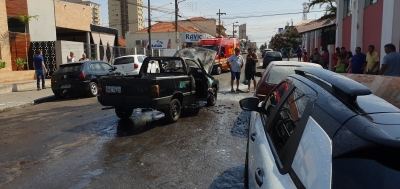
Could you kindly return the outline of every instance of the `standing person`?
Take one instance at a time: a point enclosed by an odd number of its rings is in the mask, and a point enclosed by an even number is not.
[[[386,54],[383,59],[382,66],[380,70],[380,75],[391,76],[395,76],[400,77],[400,53],[396,52],[396,47],[392,44],[386,44],[384,47],[385,52]]]
[[[79,61],[88,61],[89,60],[86,56],[86,54],[82,54],[82,58],[79,59]]]
[[[308,52],[304,52],[304,54],[302,58],[303,62],[308,62],[307,53]]]
[[[320,62],[321,56],[319,52],[318,53],[318,48],[315,48],[314,51],[315,52],[311,55],[310,60],[313,64],[314,63],[318,64]]]
[[[336,51],[335,52],[332,56],[332,58],[333,66],[337,65],[338,57],[339,56],[341,52],[339,47],[336,47]],[[333,67],[329,68],[332,69],[332,68]]]
[[[329,54],[328,50],[324,48],[323,51],[324,52],[321,58],[322,60],[322,67],[326,69],[328,69],[329,59]]]
[[[363,68],[364,73],[368,74],[377,75],[379,74],[380,58],[378,52],[375,52],[375,48],[374,45],[370,45],[368,48],[368,52],[366,56],[366,61],[364,64],[362,70]]]
[[[45,84],[45,74],[47,71],[47,70],[44,63],[44,59],[42,55],[42,51],[40,50],[36,50],[36,55],[33,59],[33,66],[35,70],[35,72],[37,79],[37,91],[41,90],[40,85],[40,79],[42,79],[42,89],[46,89]]]
[[[234,84],[234,80],[236,79],[236,83],[237,87],[236,86],[236,91],[240,91],[239,86],[241,70],[244,64],[244,60],[242,56],[240,54],[240,50],[239,48],[235,48],[235,54],[231,55],[227,61],[231,71],[231,92],[235,92],[233,85]]]
[[[334,71],[338,73],[345,73],[346,69],[346,64],[347,64],[346,60],[346,56],[344,54],[340,54],[338,57],[338,59],[337,63],[334,67]]]
[[[302,57],[302,51],[300,47],[301,46],[299,46],[296,51],[297,57],[298,57],[298,61],[301,62],[302,60],[301,61]]]
[[[354,56],[352,58],[352,65],[351,70],[352,68],[352,73],[359,74],[363,74],[363,69],[362,69],[364,64],[366,60],[366,55],[362,53],[361,54],[361,49],[360,47],[356,47]]]
[[[70,55],[67,56],[67,63],[70,63],[75,62],[75,57],[73,52],[70,52]]]
[[[347,58],[346,56],[348,64],[348,65],[346,69],[346,73],[352,73],[352,67],[351,69],[352,63],[352,59],[353,55],[351,51],[347,51]]]
[[[250,92],[250,88],[251,84],[250,80],[253,80],[254,86],[254,92],[256,88],[255,71],[256,73],[256,63],[258,62],[258,58],[257,55],[252,48],[249,48],[248,51],[248,53],[246,61],[245,72],[245,77],[247,81],[248,79],[248,88],[247,92]]]
[[[341,54],[342,54],[346,55],[347,53],[347,52],[345,47],[341,47]]]

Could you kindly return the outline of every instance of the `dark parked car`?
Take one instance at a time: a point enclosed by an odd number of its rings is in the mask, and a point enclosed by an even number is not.
[[[263,63],[262,67],[265,68],[267,67],[270,62],[275,61],[282,61],[282,54],[280,52],[272,51],[268,51],[270,52],[266,52],[263,58]]]
[[[274,62],[271,62],[265,70],[266,71],[262,74],[261,78],[257,84],[256,90],[254,94],[254,96],[259,98],[262,102],[268,94],[272,91],[272,89],[286,77],[290,75],[295,73],[295,69],[300,66],[315,67],[322,68],[322,66],[318,64],[302,62],[286,61],[278,61]],[[261,73],[257,73],[257,77],[261,75]]]
[[[400,188],[400,139],[400,109],[372,94],[369,88],[351,79],[328,70],[310,67],[300,67],[295,70],[297,74],[292,74],[279,83],[262,103],[255,96],[241,100],[240,104],[243,110],[252,111],[250,119],[245,168],[245,178],[248,188],[268,188],[275,189],[294,188],[321,189],[325,188],[340,189],[353,189]]]
[[[262,49],[262,54],[261,56],[263,59],[266,53],[267,52],[271,52],[274,50],[270,49],[264,49],[263,51]]]
[[[98,80],[101,76],[114,75],[120,75],[124,72],[119,71],[114,67],[105,62],[101,61],[83,61],[81,62],[69,63],[60,65],[59,69],[51,76],[51,87],[53,92],[56,97],[60,98],[64,98],[68,94],[86,94],[90,96],[97,96],[98,92]]]

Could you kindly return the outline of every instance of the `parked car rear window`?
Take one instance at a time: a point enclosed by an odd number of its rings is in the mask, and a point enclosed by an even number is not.
[[[134,58],[135,57],[125,57],[123,58],[118,58],[114,60],[114,65],[118,65],[131,63],[135,63]]]
[[[63,64],[65,65],[61,65],[59,71],[60,72],[66,73],[73,72],[77,72],[82,71],[82,68],[83,64]]]
[[[341,158],[334,158],[332,164],[332,189],[366,189],[389,188],[400,188],[400,162],[399,164],[400,154],[399,149],[394,149],[382,147],[376,147],[373,149],[366,149]]]
[[[143,63],[143,62],[146,57],[144,56],[137,56],[138,62],[139,63]]]
[[[266,52],[266,56],[271,57],[281,57],[281,54],[278,52]]]
[[[294,70],[298,67],[294,66],[273,66],[271,70],[269,76],[267,80],[267,83],[276,84],[280,83],[284,78],[290,75],[295,73],[295,71]]]

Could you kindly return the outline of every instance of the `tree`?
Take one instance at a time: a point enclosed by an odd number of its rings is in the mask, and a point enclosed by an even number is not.
[[[260,49],[261,52],[268,47],[264,44],[262,44],[259,49]]]
[[[18,16],[21,23],[23,23],[25,26],[25,31],[24,36],[25,34],[25,40],[26,44],[25,47],[26,57],[26,61],[28,61],[28,57],[27,42],[26,34],[29,33],[29,23],[32,18],[33,18],[37,20],[38,20],[38,15],[34,15],[32,16],[25,14],[19,14]],[[28,68],[29,70],[29,64],[27,64]]]
[[[300,43],[299,39],[301,38],[301,34],[300,36],[297,31],[294,27],[289,27],[285,32],[284,34],[281,33],[277,34],[271,38],[271,43],[274,49],[279,49],[286,50],[286,52],[290,52],[291,48],[295,49]],[[290,59],[289,55],[288,57],[288,61]]]
[[[310,2],[309,7],[311,8],[315,6],[315,5],[319,5],[320,7],[320,8],[324,5],[326,5],[325,11],[325,15],[320,18],[320,19],[335,18],[336,18],[337,8],[336,1],[334,0],[309,0]]]

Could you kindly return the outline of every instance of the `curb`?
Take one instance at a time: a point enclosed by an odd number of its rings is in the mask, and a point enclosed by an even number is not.
[[[50,95],[52,96],[43,97],[35,100],[31,102],[27,102],[10,107],[5,107],[7,108],[0,109],[0,113],[1,113],[14,110],[19,109],[30,106],[38,104],[52,101],[57,99],[54,95]]]

